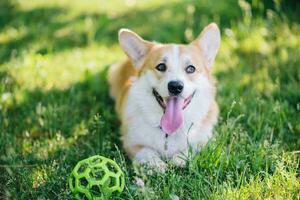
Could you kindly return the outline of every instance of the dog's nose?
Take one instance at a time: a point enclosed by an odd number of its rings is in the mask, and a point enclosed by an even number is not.
[[[168,89],[170,94],[175,95],[176,95],[180,94],[183,90],[184,86],[183,82],[176,80],[178,81],[170,81],[168,84]]]

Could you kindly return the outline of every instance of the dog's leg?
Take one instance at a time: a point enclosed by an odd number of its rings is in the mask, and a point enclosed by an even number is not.
[[[159,156],[158,152],[157,152],[152,149],[147,147],[143,147],[141,150],[136,153],[135,158],[136,161],[141,164],[147,164],[152,167],[154,167],[160,171],[160,172],[164,172],[166,168],[166,164],[164,161],[163,162]]]

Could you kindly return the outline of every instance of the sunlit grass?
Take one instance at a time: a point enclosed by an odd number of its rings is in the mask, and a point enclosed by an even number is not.
[[[286,163],[282,162],[278,163],[274,173],[271,177],[267,174],[259,174],[255,177],[252,178],[245,184],[238,189],[230,187],[224,191],[221,198],[230,199],[289,199],[298,199],[300,191],[300,185],[299,181],[297,177],[297,172],[286,168]],[[287,162],[293,162],[292,160]]]
[[[75,48],[71,50],[67,50],[62,52],[49,55],[42,55],[33,53],[29,53],[22,59],[17,59],[6,65],[10,74],[15,79],[17,84],[21,85],[23,89],[33,89],[38,88],[48,90],[53,88],[64,89],[68,87],[75,82],[82,81],[85,73],[90,73],[94,74],[102,70],[106,67],[118,61],[118,59],[124,57],[120,50],[115,44],[109,47],[103,46],[91,46],[84,48]]]

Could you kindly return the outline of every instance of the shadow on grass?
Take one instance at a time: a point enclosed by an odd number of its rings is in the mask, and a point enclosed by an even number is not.
[[[0,51],[0,63],[7,61],[12,57],[19,57],[25,51],[32,50],[36,53],[45,54],[59,52],[70,48],[87,46],[91,43],[101,43],[102,45],[111,46],[117,42],[117,33],[120,28],[124,27],[131,28],[137,31],[146,38],[156,40],[162,42],[186,42],[186,38],[184,34],[185,30],[189,27],[194,30],[197,35],[203,27],[212,21],[218,21],[223,26],[229,26],[232,20],[237,20],[240,15],[240,11],[236,2],[232,0],[231,3],[222,4],[218,7],[212,10],[209,9],[209,5],[184,2],[173,4],[169,4],[145,10],[132,8],[125,13],[115,17],[110,17],[108,13],[82,14],[71,19],[63,19],[69,11],[60,7],[43,7],[30,10],[20,10],[17,6],[9,12],[3,12],[3,18],[8,20],[2,23],[2,32],[8,28],[24,31],[24,33],[17,37],[9,39],[1,44]],[[187,11],[189,6],[195,7],[197,13]],[[227,12],[231,7],[235,7],[234,12]],[[0,11],[4,11],[1,7]],[[224,16],[220,18],[217,16]]]
[[[195,36],[199,33],[204,26],[215,20],[223,28],[230,27],[232,23],[242,20],[242,12],[237,1],[231,0],[229,1],[216,3],[212,1],[196,2],[182,2],[173,4],[169,4],[145,10],[141,9],[131,8],[125,13],[118,16],[111,17],[108,13],[96,13],[82,14],[71,19],[64,19],[69,10],[59,7],[43,7],[25,11],[18,8],[17,4],[12,1],[5,0],[4,6],[0,7],[0,30],[4,30],[8,28],[25,31],[18,37],[12,38],[0,45],[0,63],[7,61],[12,57],[18,57],[25,51],[32,50],[36,53],[45,54],[58,52],[70,48],[79,47],[83,47],[95,42],[110,46],[117,42],[117,32],[120,28],[125,27],[131,28],[137,31],[147,39],[151,39],[163,42],[188,42],[184,32],[189,28]],[[275,10],[276,4],[265,2],[261,5],[252,5],[254,17],[266,12],[270,9]],[[299,10],[299,6],[288,5],[283,3],[281,12],[289,13],[285,16],[290,17],[292,21],[298,13],[292,11]]]
[[[8,24],[9,24],[11,20],[15,17],[15,15],[17,8],[16,2],[11,0],[1,0],[0,3],[0,31]]]
[[[83,132],[86,127],[76,127],[79,129],[75,131],[76,125],[84,123],[89,123],[97,113],[101,113],[101,115],[106,117],[110,121],[106,124],[113,129],[116,125],[117,118],[114,114],[113,102],[108,95],[108,88],[106,80],[106,69],[103,72],[92,75],[87,72],[83,82],[76,83],[65,90],[54,89],[47,91],[42,91],[38,89],[30,91],[23,91],[23,100],[21,103],[13,105],[6,111],[7,118],[11,119],[8,126],[13,128],[13,133],[20,141],[24,140],[28,137],[33,140],[41,140],[56,137],[57,132],[66,138],[74,136],[74,131]],[[104,120],[99,118],[99,123],[105,123],[101,121]],[[18,144],[23,145],[19,142],[15,142]]]

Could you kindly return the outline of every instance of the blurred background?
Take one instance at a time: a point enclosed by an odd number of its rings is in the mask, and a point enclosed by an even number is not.
[[[81,159],[96,154],[100,154],[117,160],[127,174],[127,187],[122,199],[139,199],[147,196],[151,199],[160,199],[173,193],[183,198],[188,193],[190,199],[209,198],[234,198],[237,193],[245,197],[263,197],[267,198],[278,197],[295,199],[300,192],[298,158],[300,147],[300,52],[300,6],[298,0],[229,0],[223,1],[213,0],[187,1],[171,0],[167,1],[153,0],[113,0],[109,1],[99,0],[0,0],[0,199],[45,199],[49,198],[68,199],[70,195],[66,180],[73,166]],[[191,171],[177,171],[173,173],[147,180],[147,190],[142,190],[134,184],[134,177],[144,177],[135,171],[122,149],[119,138],[119,122],[113,107],[113,101],[109,98],[106,77],[107,68],[112,64],[124,60],[125,55],[118,46],[117,33],[120,28],[130,28],[146,39],[167,43],[187,43],[193,40],[208,23],[216,22],[222,31],[222,44],[213,71],[218,81],[218,101],[221,112],[219,123],[216,129],[216,140],[195,160]],[[198,177],[192,173],[202,172]]]

